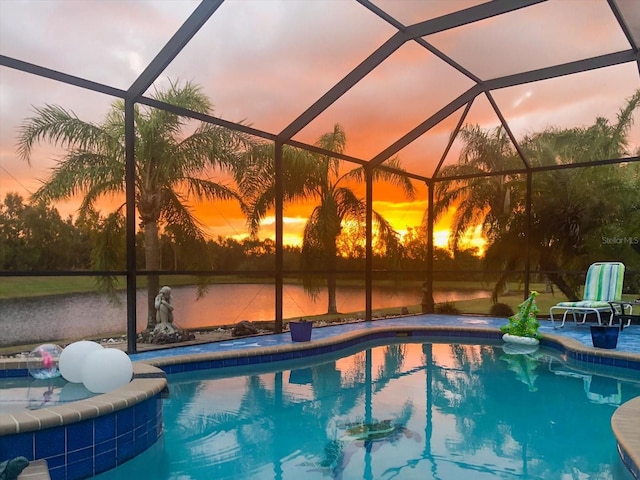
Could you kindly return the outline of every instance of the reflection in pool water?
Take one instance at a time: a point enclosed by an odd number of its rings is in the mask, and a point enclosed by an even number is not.
[[[48,379],[36,379],[29,377],[10,378],[0,379],[0,414],[6,414],[22,412],[26,410],[34,410],[56,406],[92,397],[96,395],[85,388],[83,384],[71,383],[60,377]]]
[[[575,478],[623,479],[631,477],[620,461],[609,422],[617,405],[640,394],[640,383],[571,369],[543,349],[528,355],[508,355],[500,346],[408,343],[378,346],[318,364],[290,364],[283,371],[246,370],[232,377],[213,372],[170,375],[171,398],[165,402],[165,433],[161,442],[137,458],[97,478],[103,480],[121,478],[188,479],[303,479],[338,478],[342,479]]]

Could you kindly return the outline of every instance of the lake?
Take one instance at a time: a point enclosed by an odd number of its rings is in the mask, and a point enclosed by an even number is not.
[[[120,292],[117,303],[112,303],[103,295],[96,293],[88,293],[5,300],[0,300],[0,324],[3,334],[0,340],[0,346],[44,342],[61,339],[116,335],[126,331],[126,293]],[[182,328],[192,328],[218,326],[234,324],[244,320],[254,321],[274,319],[274,286],[270,284],[226,284],[211,286],[203,298],[198,299],[196,287],[189,286],[172,288],[175,324]],[[327,290],[322,290],[315,300],[308,296],[300,285],[285,285],[283,292],[283,308],[284,318],[299,317],[322,314],[327,312]],[[419,304],[421,299],[421,288],[404,288],[397,291],[387,288],[374,288],[372,298],[373,308],[398,307]],[[337,307],[340,312],[365,311],[365,288],[345,287],[337,290]],[[490,297],[490,292],[485,290],[469,291],[434,291],[434,302],[440,302]],[[142,331],[146,326],[146,290],[139,290],[137,296],[137,330]]]

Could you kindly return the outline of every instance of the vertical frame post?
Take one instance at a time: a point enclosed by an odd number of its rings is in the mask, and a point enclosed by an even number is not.
[[[532,217],[532,173],[530,169],[526,172],[526,215],[525,256],[525,265],[524,294],[523,296],[525,300],[529,296],[530,280],[531,258],[530,260],[531,248],[530,244]]]
[[[283,330],[283,285],[284,281],[283,274],[284,263],[283,244],[283,194],[284,190],[283,181],[283,145],[281,141],[276,141],[275,146],[274,171],[275,169],[275,241],[276,245],[275,272],[275,332],[280,334]]]
[[[127,273],[126,280],[127,302],[127,350],[128,354],[136,353],[137,328],[136,305],[137,269],[136,264],[135,231],[136,206],[135,201],[135,133],[134,102],[130,99],[125,98],[125,187],[126,209],[126,267]]]
[[[366,230],[365,247],[365,321],[371,321],[373,316],[372,311],[372,296],[373,274],[373,251],[372,247],[373,229],[373,210],[372,206],[373,202],[373,171],[369,168],[365,168],[366,186],[366,223],[365,232]]]
[[[433,262],[434,244],[433,240],[434,228],[434,193],[435,185],[432,181],[427,183],[428,195],[427,226],[427,241],[426,264],[426,277],[423,285],[422,306],[422,313],[434,313],[433,287]]]

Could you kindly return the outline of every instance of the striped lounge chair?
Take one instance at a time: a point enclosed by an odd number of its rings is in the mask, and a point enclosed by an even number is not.
[[[599,325],[602,325],[601,313],[609,313],[609,324],[613,317],[613,310],[608,302],[621,300],[625,268],[624,264],[617,262],[599,262],[591,265],[588,270],[585,283],[583,300],[574,302],[561,302],[549,309],[553,328],[559,328],[564,327],[567,316],[571,312],[575,324],[579,323],[576,315],[583,315],[580,324],[584,324],[589,313],[595,313]],[[554,311],[558,315],[562,312],[562,322],[560,327],[555,327]]]

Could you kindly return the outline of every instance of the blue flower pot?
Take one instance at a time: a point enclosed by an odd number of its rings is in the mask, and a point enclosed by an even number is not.
[[[609,326],[591,325],[591,332],[593,347],[608,349],[616,349],[620,329],[619,325]]]
[[[313,322],[289,322],[289,326],[291,335],[292,342],[305,342],[310,341],[312,332]]]

